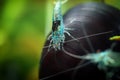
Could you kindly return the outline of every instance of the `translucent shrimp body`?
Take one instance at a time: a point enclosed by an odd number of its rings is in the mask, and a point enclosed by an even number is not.
[[[120,53],[112,51],[111,49],[98,53],[94,54],[90,54],[86,56],[86,59],[89,59],[95,63],[98,63],[98,68],[104,68],[105,66],[114,67],[119,67],[120,65]]]
[[[48,38],[50,41],[50,47],[54,48],[56,50],[60,50],[64,42],[65,38],[64,32],[65,33],[66,32],[64,28],[66,28],[64,26],[63,19],[61,11],[61,5],[65,3],[67,0],[64,1],[58,0],[55,2],[54,10],[53,11],[53,15],[52,22],[53,20],[52,28],[52,32],[50,36]]]
[[[97,53],[93,53],[82,56],[75,55],[66,51],[63,49],[64,52],[68,55],[75,58],[80,59],[89,60],[93,62],[93,63],[97,63],[98,64],[98,68],[101,69],[105,69],[103,68],[108,66],[111,67],[119,67],[120,65],[120,53],[119,52],[115,52],[110,49],[106,50],[102,52]]]

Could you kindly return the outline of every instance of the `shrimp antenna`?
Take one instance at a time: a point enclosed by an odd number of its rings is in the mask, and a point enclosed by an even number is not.
[[[64,0],[63,2],[62,0],[62,4],[66,3],[68,0]]]
[[[64,1],[60,0],[54,0],[54,2],[52,3],[56,4],[58,2],[56,1],[61,1],[62,4],[66,3],[68,0],[62,0]]]

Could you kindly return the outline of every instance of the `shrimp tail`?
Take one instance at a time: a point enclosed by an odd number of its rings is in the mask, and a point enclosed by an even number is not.
[[[53,4],[54,3],[55,4],[59,1],[61,1],[62,4],[64,4],[69,0],[62,0],[64,1],[60,0],[54,0]]]
[[[68,0],[64,0],[63,2],[62,0],[62,4],[66,3]]]

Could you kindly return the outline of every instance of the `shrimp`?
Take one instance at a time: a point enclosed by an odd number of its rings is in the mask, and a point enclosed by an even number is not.
[[[55,49],[55,51],[62,49],[64,41],[65,41],[65,37],[64,33],[66,33],[70,36],[71,36],[69,32],[66,30],[69,28],[65,28],[65,26],[63,22],[63,17],[61,11],[61,5],[67,2],[67,0],[62,1],[60,0],[56,0],[58,1],[54,2],[55,6],[54,7],[53,13],[52,24],[52,33],[49,35],[48,40],[50,40],[50,41],[49,45],[50,43],[49,48],[51,47]],[[49,52],[49,49],[48,50]]]
[[[120,61],[119,63],[120,59],[120,52],[116,52],[112,50],[113,48],[113,46],[114,48],[116,44],[114,42],[111,47],[111,48],[108,49],[104,51],[100,51],[96,53],[92,53],[81,56],[79,55],[80,56],[71,53],[67,51],[63,48],[63,52],[68,55],[74,58],[82,60],[89,60],[89,62],[96,64],[97,64],[98,69],[103,70],[106,72],[106,80],[108,80],[113,77],[116,71],[115,72],[115,68],[120,67]],[[73,80],[74,80],[75,75],[76,71],[76,69],[73,74]],[[82,64],[80,65],[79,64],[76,68],[80,66],[84,64]],[[109,67],[113,68],[110,70],[108,70]]]

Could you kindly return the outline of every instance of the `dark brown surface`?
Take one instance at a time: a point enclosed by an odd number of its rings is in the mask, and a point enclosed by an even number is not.
[[[87,38],[79,39],[79,42],[75,41],[68,42],[64,43],[64,46],[63,46],[67,51],[77,55],[84,55],[86,54],[84,50],[80,47],[82,45],[85,49],[89,51],[89,53],[95,52],[98,50],[103,51],[109,48],[111,48],[110,47],[112,43],[113,42],[109,41],[109,37],[115,34],[117,34],[118,33],[113,30],[118,28],[120,24],[120,17],[119,10],[117,10],[117,9],[107,5],[99,3],[87,3],[89,4],[85,4],[79,5],[73,8],[64,15],[64,24],[68,26],[64,26],[66,27],[69,27],[75,30],[69,31],[71,35],[75,37],[76,38],[78,38],[91,35],[100,33],[104,32],[108,32],[108,33],[103,34],[89,37]],[[67,71],[67,72],[60,73],[58,72],[64,71],[71,68],[76,67],[81,60],[73,58],[67,55],[62,51],[57,51],[57,52],[52,49],[47,53],[47,50],[49,49],[45,48],[42,53],[42,58],[40,62],[40,71],[39,78],[42,80],[42,79],[49,80],[89,80],[105,80],[105,73],[97,68],[97,64],[90,63],[88,65],[78,69],[77,70],[76,74],[73,79],[73,72],[74,70]],[[71,40],[72,38],[66,34],[66,41]],[[94,49],[93,51],[92,49],[88,43],[88,38],[92,45]],[[49,45],[49,41],[46,41],[45,46],[47,46]],[[53,75],[56,74],[55,76],[44,79],[47,77]],[[47,54],[47,55],[43,60],[43,56],[44,56]],[[89,62],[90,61],[86,61],[85,63]],[[109,32],[110,31],[114,31],[113,32]],[[113,79],[116,80],[118,79]],[[73,19],[73,23],[72,21]],[[119,34],[119,31],[118,32]]]

